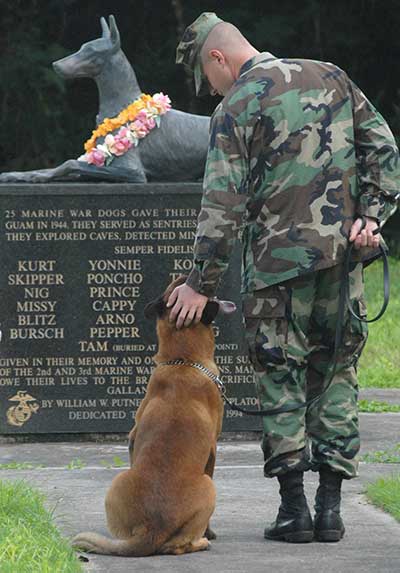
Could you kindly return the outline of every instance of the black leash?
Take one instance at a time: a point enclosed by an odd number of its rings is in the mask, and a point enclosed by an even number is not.
[[[356,314],[352,308],[350,298],[350,283],[349,279],[351,260],[354,247],[354,243],[350,243],[348,247],[342,269],[342,273],[339,296],[339,304],[337,322],[335,333],[334,352],[333,358],[331,364],[332,371],[324,389],[317,395],[310,399],[300,403],[294,404],[290,404],[276,408],[261,410],[249,410],[239,407],[227,397],[224,383],[219,377],[200,363],[178,359],[159,363],[158,366],[167,365],[182,365],[192,367],[204,373],[217,385],[222,397],[228,406],[232,409],[247,415],[258,416],[269,416],[294,411],[302,408],[306,408],[321,398],[328,390],[332,382],[337,370],[339,353],[342,341],[342,334],[344,323],[345,310],[347,309],[353,317],[362,322],[369,323],[377,321],[384,313],[388,305],[390,293],[389,268],[387,251],[381,244],[379,247],[383,260],[384,298],[382,307],[378,314],[373,318],[368,320]],[[360,231],[364,229],[366,225],[366,219],[362,216],[362,225]],[[377,235],[380,231],[379,227],[372,233]]]
[[[384,290],[384,299],[382,307],[378,314],[373,318],[368,320],[356,314],[352,308],[350,300],[350,283],[349,278],[351,259],[354,247],[354,243],[350,243],[347,249],[345,260],[343,264],[339,298],[339,305],[337,322],[335,334],[334,353],[331,365],[332,371],[324,389],[317,395],[310,399],[297,404],[290,404],[276,408],[261,410],[249,410],[241,408],[228,399],[224,392],[223,397],[230,408],[248,415],[259,416],[269,416],[294,411],[302,408],[306,408],[318,400],[326,393],[330,386],[337,371],[339,353],[342,341],[342,332],[344,324],[344,317],[346,308],[350,312],[353,317],[362,322],[371,323],[382,317],[389,303],[390,290],[389,269],[387,251],[381,244],[379,247],[383,260]],[[364,229],[366,225],[366,219],[362,216],[362,225],[360,231]],[[372,233],[377,235],[380,231],[379,227]]]

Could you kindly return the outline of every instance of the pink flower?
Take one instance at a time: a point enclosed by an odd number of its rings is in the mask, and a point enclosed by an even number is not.
[[[106,156],[105,155],[102,151],[97,149],[98,148],[93,148],[90,152],[86,153],[84,157],[86,158],[85,161],[90,164],[93,164],[100,167],[104,165]]]
[[[108,134],[106,137],[104,142],[108,149],[110,153],[116,156],[122,156],[131,148],[133,144],[129,129],[123,126],[115,136]]]
[[[152,107],[148,107],[144,110],[141,110],[135,120],[139,120],[148,130],[149,131],[155,127],[156,125],[155,121],[153,117],[154,115],[157,116],[159,112],[156,108]]]
[[[152,129],[156,126],[156,122],[155,122],[154,118],[150,117],[148,117],[144,123],[147,127],[149,131]]]
[[[161,92],[153,95],[153,100],[160,112],[162,114],[166,113],[170,108],[171,110],[171,101],[167,94],[166,96]]]
[[[129,125],[130,129],[133,133],[135,137],[139,139],[143,138],[148,134],[149,130],[146,123],[145,123],[139,119],[137,119]]]
[[[119,133],[118,131],[117,137],[122,139],[126,139],[130,140],[131,138],[131,133],[128,127],[124,126],[125,127],[120,128]]]
[[[141,109],[137,114],[135,118],[135,121],[145,122],[148,116],[148,113],[146,109]]]

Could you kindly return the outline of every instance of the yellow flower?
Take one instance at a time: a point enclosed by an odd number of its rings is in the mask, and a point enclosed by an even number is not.
[[[130,104],[115,117],[113,118],[104,118],[103,122],[98,126],[96,130],[92,131],[92,136],[85,142],[84,147],[85,151],[89,152],[96,146],[96,142],[99,137],[104,137],[109,133],[121,127],[129,122],[134,121],[139,112],[144,109],[150,109],[154,112],[162,113],[162,111],[150,95],[144,93],[136,100]]]

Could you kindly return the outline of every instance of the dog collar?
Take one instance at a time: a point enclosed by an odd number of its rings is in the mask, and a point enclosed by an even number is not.
[[[159,366],[164,365],[183,365],[191,367],[196,369],[207,375],[217,386],[222,396],[226,395],[225,394],[225,388],[224,384],[220,378],[206,367],[200,363],[190,361],[186,361],[182,359],[177,359],[158,363]]]

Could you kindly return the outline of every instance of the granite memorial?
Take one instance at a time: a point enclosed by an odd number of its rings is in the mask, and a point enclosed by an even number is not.
[[[0,327],[1,331],[0,354],[0,434],[47,433],[98,433],[127,432],[131,428],[135,412],[145,393],[156,349],[155,323],[144,318],[143,309],[146,303],[156,297],[175,276],[190,271],[192,263],[192,248],[201,195],[201,184],[178,184],[112,185],[106,184],[0,185],[0,248],[1,272]],[[256,407],[253,373],[243,344],[240,312],[216,321],[216,360],[229,396],[241,406]],[[239,308],[239,279],[240,251],[239,246],[221,289],[221,296],[235,300]],[[225,409],[224,431],[254,430],[259,427],[258,419]]]
[[[148,135],[122,155],[113,157],[112,165],[93,165],[73,159],[53,169],[0,174],[0,286],[2,295],[0,299],[0,433],[6,435],[128,432],[133,424],[135,413],[145,393],[156,350],[155,323],[144,318],[143,307],[162,292],[171,279],[191,271],[193,244],[202,191],[200,182],[206,157],[209,119],[171,109]],[[103,37],[86,44],[75,54],[56,63],[54,68],[67,77],[86,75],[96,78],[99,89],[100,107],[97,123],[114,116],[141,93],[135,74],[120,48],[119,34],[114,19],[110,16],[109,25],[102,19]],[[229,397],[239,405],[256,409],[253,371],[244,344],[241,312],[216,321],[216,360]],[[219,293],[221,297],[234,300],[240,310],[240,275],[241,253],[239,243]],[[226,408],[223,431],[241,431],[259,429],[259,420]],[[102,70],[95,68],[89,57],[94,48],[101,54]],[[122,100],[116,98],[110,85],[117,81],[127,82],[117,92],[126,94]]]

